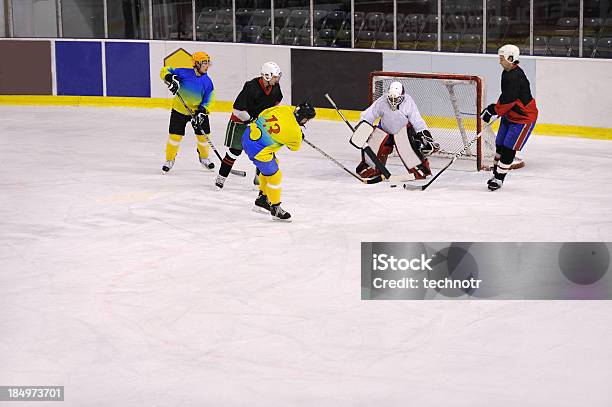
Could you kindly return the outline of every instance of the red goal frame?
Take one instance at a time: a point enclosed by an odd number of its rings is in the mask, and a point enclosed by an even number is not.
[[[369,84],[368,94],[369,100],[369,104],[373,103],[374,79],[377,76],[384,76],[402,78],[431,79],[441,79],[471,81],[476,84],[476,112],[481,112],[483,108],[482,106],[483,98],[483,80],[480,76],[470,75],[435,73],[400,72],[386,71],[374,71],[369,74],[368,82]],[[476,144],[477,151],[476,158],[478,171],[488,168],[483,161],[484,155],[481,137]],[[476,116],[476,135],[482,131],[482,119],[478,113]]]

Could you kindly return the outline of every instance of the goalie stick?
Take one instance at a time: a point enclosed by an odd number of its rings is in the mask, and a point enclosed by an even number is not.
[[[425,190],[463,154],[466,150],[480,138],[499,118],[499,116],[493,120],[486,125],[471,141],[460,150],[454,154],[451,160],[430,180],[425,184],[418,185],[412,184],[404,184],[402,188],[409,190]]]
[[[195,122],[196,120],[193,111],[189,108],[178,91],[176,94],[181,102],[188,112],[192,119],[191,123],[196,131],[196,126]],[[207,142],[218,158],[222,162],[222,158],[209,137],[202,132]],[[242,177],[246,177],[246,172],[244,171],[231,169],[232,174]]]
[[[304,137],[303,141],[322,155],[326,158],[333,162],[349,174],[363,183],[369,184],[373,184],[378,183],[384,180],[383,176],[380,175],[372,178],[364,178],[354,173],[348,169],[338,161],[325,152],[305,138]]]
[[[375,165],[377,169],[381,172],[383,179],[390,179],[391,175],[387,168],[382,164],[370,146],[366,145],[361,150],[368,156]],[[339,109],[336,104],[328,93],[323,94],[354,134],[355,129],[345,117]]]

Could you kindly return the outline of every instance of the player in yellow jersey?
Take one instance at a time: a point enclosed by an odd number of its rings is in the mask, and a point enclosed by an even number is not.
[[[210,56],[203,52],[194,52],[192,56],[193,68],[176,68],[168,66],[163,67],[159,76],[164,80],[173,96],[179,94],[187,105],[195,114],[195,119],[192,119],[191,115],[177,96],[174,97],[169,126],[169,135],[166,146],[166,160],[162,167],[162,173],[166,173],[173,167],[180,143],[185,133],[185,126],[191,119],[197,139],[197,150],[199,161],[203,167],[210,170],[214,169],[214,165],[208,157],[208,150],[207,139],[210,135],[210,126],[208,116],[211,106],[214,101],[214,86],[207,72],[211,64]]]
[[[294,108],[290,106],[277,106],[269,108],[260,113],[256,121],[250,124],[242,136],[242,143],[244,150],[260,172],[259,179],[259,195],[255,201],[254,210],[264,213],[269,213],[276,219],[288,221],[291,215],[280,207],[281,188],[282,174],[275,154],[282,146],[286,146],[293,151],[299,150],[303,137],[301,126],[316,116],[315,110],[307,101]]]

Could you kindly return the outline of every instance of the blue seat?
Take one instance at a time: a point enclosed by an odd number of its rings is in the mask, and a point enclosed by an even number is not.
[[[363,30],[358,33],[356,40],[355,47],[358,48],[373,48],[376,40],[375,31]]]
[[[370,31],[378,32],[382,27],[385,22],[385,14],[381,12],[370,12],[365,15],[365,22],[364,29]]]
[[[379,31],[376,35],[376,39],[375,48],[378,49],[393,49],[394,47],[394,39],[393,32],[385,31]]]
[[[548,47],[551,55],[556,56],[570,56],[571,50],[571,45],[572,41],[571,37],[565,36],[553,36],[549,38]]]
[[[534,36],[534,55],[542,56],[547,55],[549,55],[548,44],[548,37],[546,36]]]
[[[582,45],[583,49],[583,54],[582,52],[583,57],[593,57],[593,55],[597,41],[596,37],[583,37],[583,41]],[[571,50],[571,56],[578,56],[579,50],[579,40],[577,36],[573,40]]]
[[[196,26],[198,30],[204,30],[207,26],[215,24],[217,15],[217,9],[213,7],[207,7],[201,10],[196,21]]]
[[[416,48],[417,50],[432,51],[437,51],[437,45],[438,37],[437,33],[421,33],[418,37],[417,47]]]
[[[380,31],[385,32],[394,32],[394,17],[393,13],[387,13],[384,17],[384,19],[380,28]],[[397,13],[397,28],[398,32],[402,32],[405,16],[401,13]]]
[[[494,16],[489,19],[489,23],[487,27],[487,52],[492,53],[496,53],[500,46],[504,45],[509,26],[509,18],[506,16]]]
[[[257,43],[262,44],[271,44],[272,42],[272,30],[270,26],[261,27],[261,29],[260,34],[257,40]]]
[[[470,15],[467,20],[467,25],[465,33],[481,35],[483,30],[483,23],[482,16],[480,15]]]
[[[279,34],[276,38],[275,43],[282,45],[294,45],[296,41],[297,33],[297,29],[290,27],[285,27],[280,30]]]
[[[246,26],[250,22],[253,12],[253,10],[245,8],[241,8],[243,9],[237,9],[236,12],[236,23],[237,25]]]
[[[569,17],[567,18],[562,18],[558,19],[553,33],[552,34],[556,37],[572,37],[577,35],[579,26],[579,19],[574,17]]]
[[[314,28],[318,30],[320,30],[325,26],[326,20],[328,13],[328,11],[324,10],[314,10],[313,19]]]
[[[351,31],[352,30],[348,29],[337,30],[337,34],[336,38],[331,46],[345,48],[350,48],[351,46]]]
[[[232,25],[224,25],[216,24],[208,28],[208,41],[219,42],[233,42],[233,29]]]
[[[283,8],[279,8],[274,10],[274,14],[275,18],[274,19],[275,28],[279,30],[285,27],[289,18],[291,11],[291,10]]]
[[[355,12],[354,15],[353,20],[355,27],[354,26],[354,31],[356,34],[363,29],[364,29],[366,21],[365,20],[365,12]],[[351,27],[351,22],[350,13],[348,13],[346,18],[344,22],[343,28],[346,29],[350,29]]]
[[[425,22],[425,17],[421,14],[409,14],[405,16],[405,17],[401,32],[412,33],[418,34],[421,33]]]
[[[259,26],[249,25],[250,26],[245,26],[242,31],[242,33],[241,42],[248,43],[257,43],[259,37],[261,33],[261,27]]]
[[[303,46],[310,46],[311,44],[311,32],[310,28],[302,28],[297,31],[296,45]]]
[[[271,18],[270,17],[270,9],[261,9],[259,10],[255,10],[252,14],[249,23],[250,26],[269,26]]]
[[[596,46],[595,57],[598,58],[612,58],[612,37],[604,37],[599,39]]]
[[[330,29],[320,29],[317,36],[319,40],[319,41],[316,46],[331,46],[333,42],[336,37],[336,30]]]
[[[326,18],[324,28],[334,29],[336,31],[341,29],[344,21],[346,17],[346,13],[340,10],[336,10],[328,13]]]
[[[465,33],[461,38],[461,40],[455,52],[472,53],[482,53],[482,47],[481,36],[477,34]]]
[[[452,15],[447,17],[445,24],[445,31],[462,35],[466,32],[467,26],[467,19],[465,15]]]
[[[459,46],[460,42],[460,33],[446,33],[442,35],[441,48],[442,52],[456,52]]]
[[[216,12],[216,18],[215,23],[221,25],[229,25],[233,24],[233,12],[231,8],[226,8],[228,9],[221,9]]]
[[[398,49],[407,50],[412,50],[416,49],[417,38],[417,34],[413,32],[403,32],[398,34]]]
[[[438,16],[436,15],[428,15],[425,19],[424,26],[422,30],[423,33],[437,33],[438,31]]]
[[[310,13],[306,10],[292,10],[287,23],[287,27],[293,27],[299,29],[308,26],[310,22],[309,17]]]

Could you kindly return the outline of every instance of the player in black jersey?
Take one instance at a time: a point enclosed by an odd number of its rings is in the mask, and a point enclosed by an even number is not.
[[[279,82],[282,75],[280,67],[274,62],[267,62],[262,65],[261,72],[261,76],[246,82],[242,90],[237,97],[233,105],[233,110],[226,130],[225,145],[229,148],[221,164],[215,183],[216,188],[223,188],[226,179],[230,172],[235,161],[242,152],[243,148],[241,138],[249,123],[253,122],[261,112],[280,103],[283,97]]]
[[[501,88],[502,92],[497,102],[488,106],[481,114],[484,121],[489,122],[494,115],[502,116],[496,140],[496,153],[494,161],[493,174],[487,183],[489,190],[493,191],[502,187],[505,177],[510,170],[517,151],[521,151],[531,134],[538,118],[538,110],[530,89],[530,84],[524,72],[519,66],[519,58],[520,52],[518,47],[511,44],[503,45],[498,51],[499,61],[504,70],[501,79]]]

